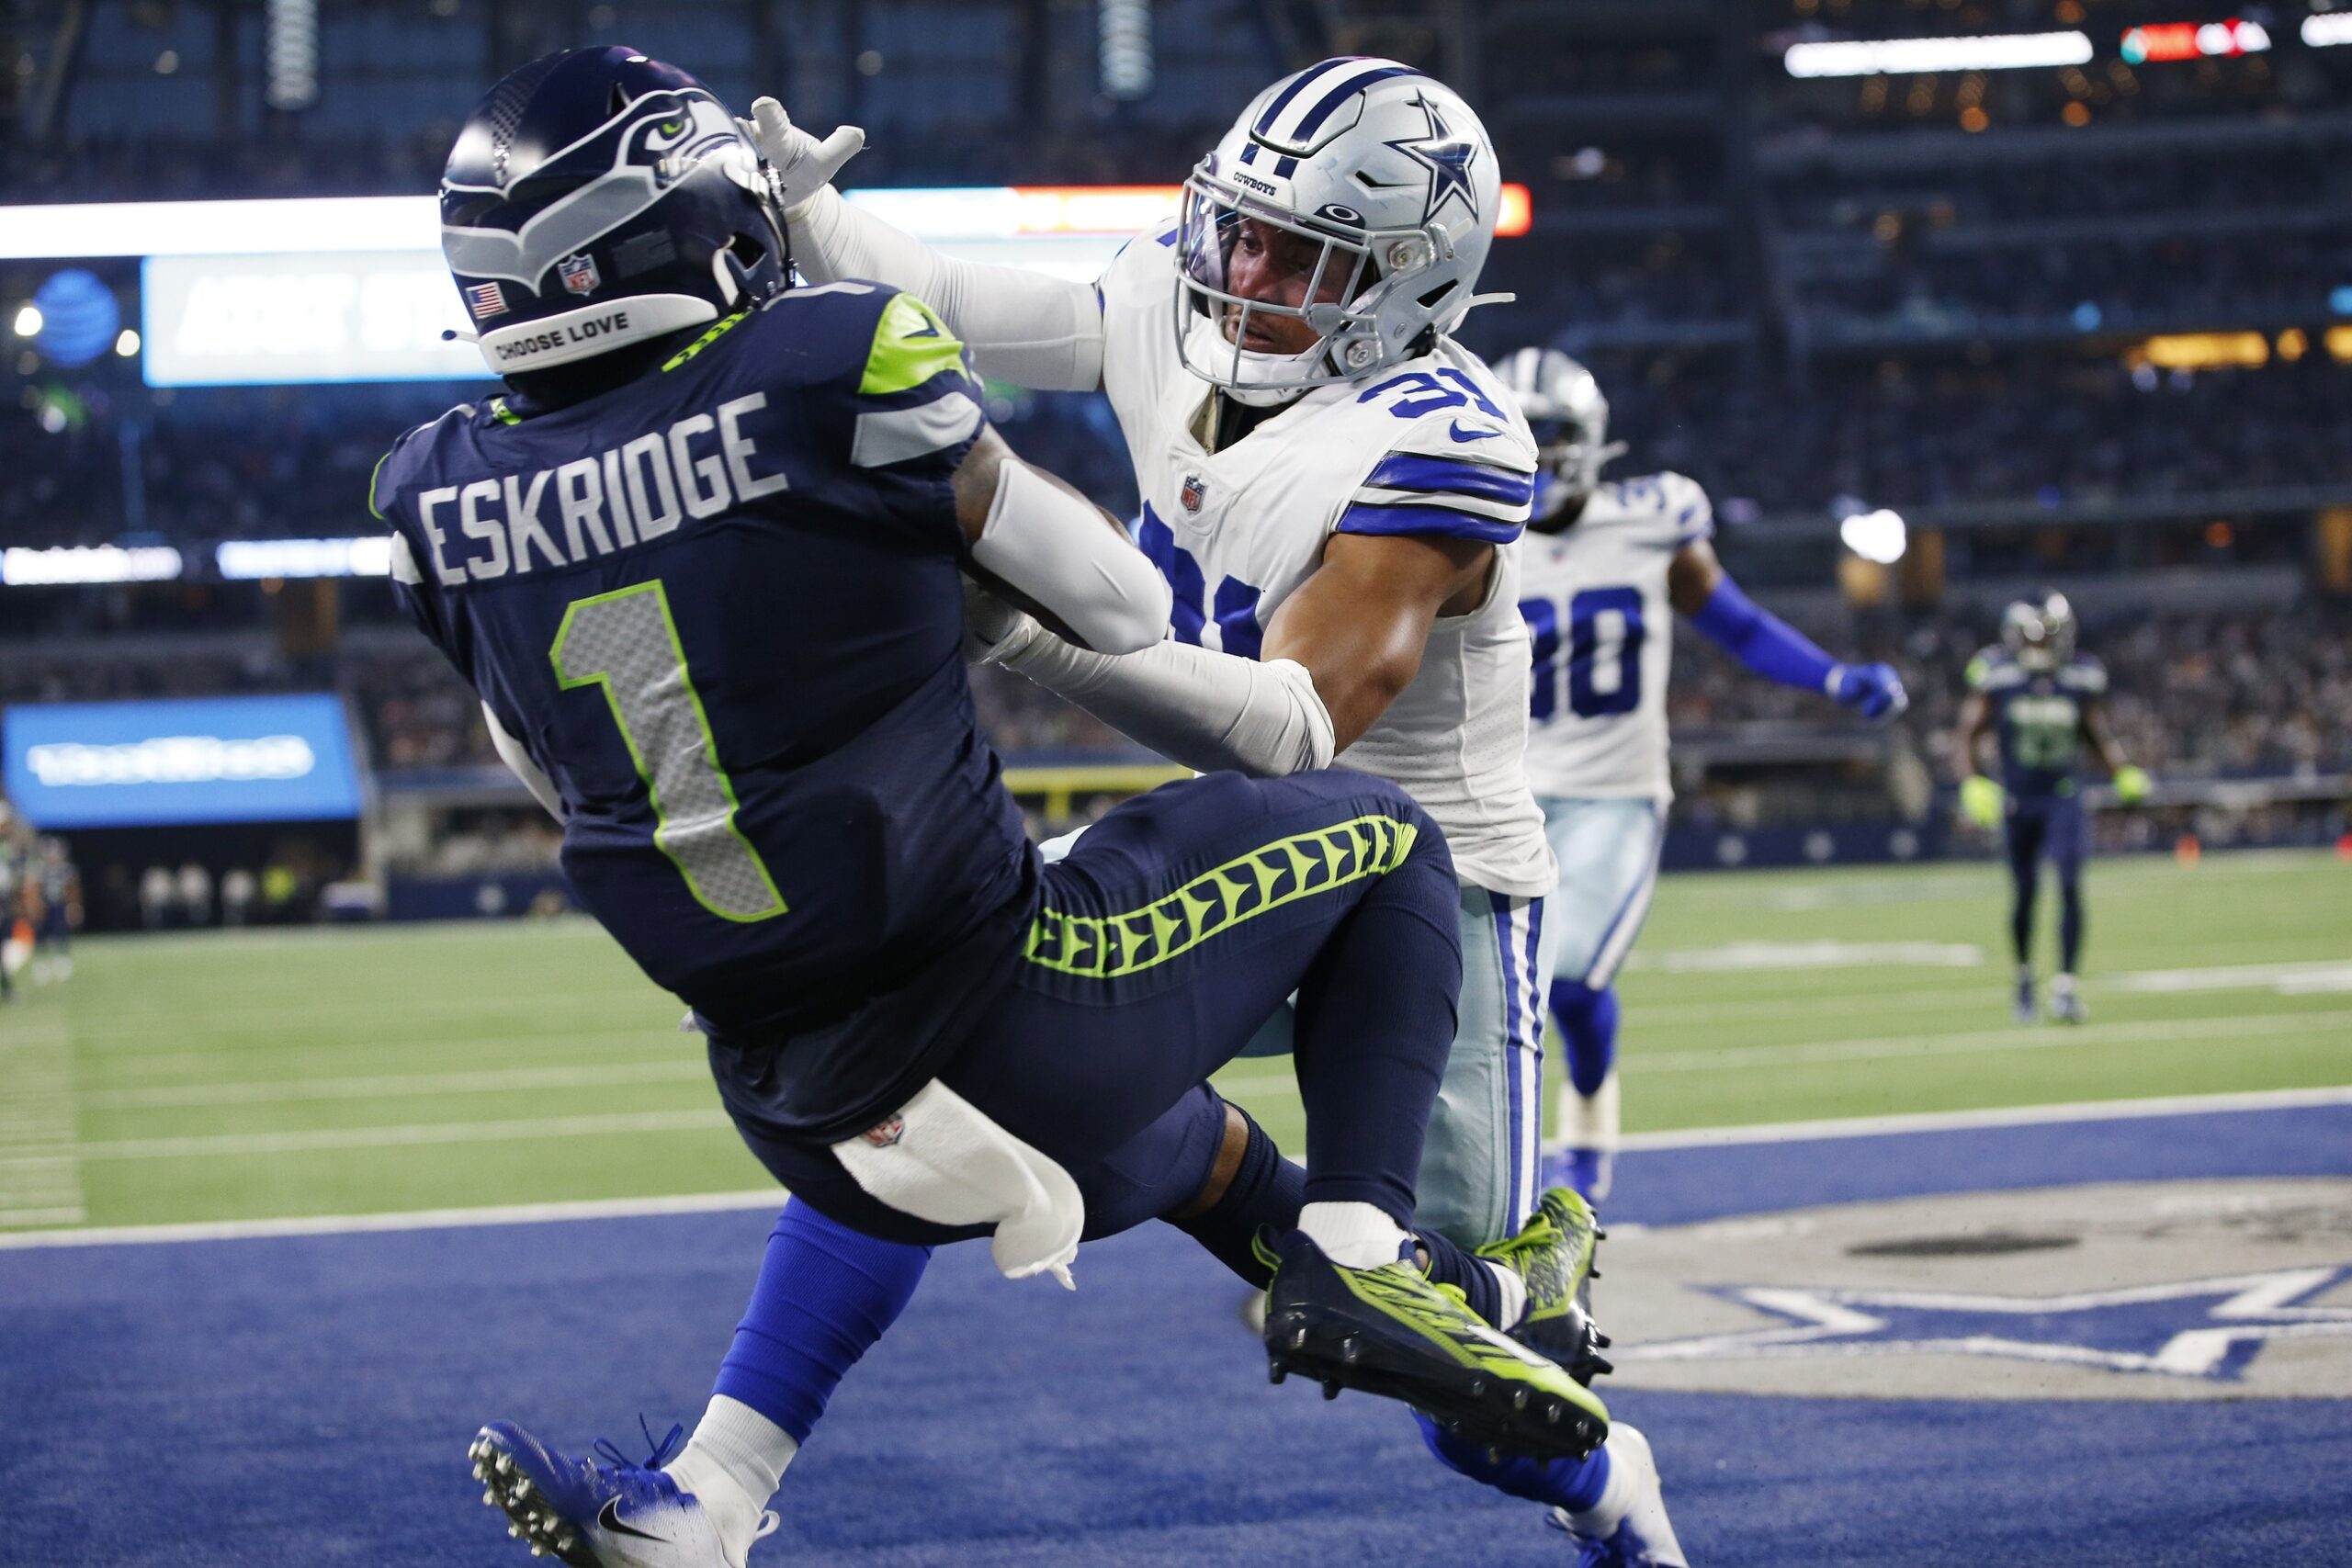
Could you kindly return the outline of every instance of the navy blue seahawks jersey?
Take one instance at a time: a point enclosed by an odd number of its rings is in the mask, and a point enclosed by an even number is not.
[[[2108,686],[2108,674],[2097,659],[2076,653],[2053,671],[2030,671],[2003,648],[1982,650],[1966,668],[1969,688],[1984,695],[1996,731],[2003,765],[2003,784],[2013,797],[2026,798],[2072,795],[2077,789],[2086,710],[2103,697]]]
[[[378,469],[372,503],[393,525],[395,593],[553,783],[566,814],[562,863],[581,900],[653,979],[686,1000],[723,1044],[763,1051],[779,1126],[810,1134],[848,1135],[879,1120],[931,1076],[1012,969],[1035,899],[1036,863],[994,754],[978,733],[961,653],[960,531],[949,482],[984,423],[962,347],[915,298],[869,284],[788,290],[760,310],[723,320],[657,372],[572,406],[520,418],[502,399],[458,409],[404,436]]]

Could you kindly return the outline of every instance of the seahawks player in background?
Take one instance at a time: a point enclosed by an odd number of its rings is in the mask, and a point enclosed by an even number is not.
[[[755,152],[719,102],[691,75],[622,48],[548,55],[504,78],[462,128],[442,186],[443,248],[505,391],[402,435],[372,478],[371,506],[392,525],[391,581],[403,610],[481,696],[493,742],[564,829],[563,866],[581,900],[650,978],[683,998],[744,1142],[792,1194],[705,1418],[670,1467],[677,1430],[644,1466],[571,1457],[504,1421],[482,1428],[470,1457],[516,1534],[575,1564],[741,1568],[796,1438],[808,1387],[839,1381],[838,1346],[787,1344],[804,1304],[820,1311],[877,1257],[989,1235],[1007,1274],[1062,1273],[1080,1241],[1165,1216],[1222,1251],[1249,1251],[1216,1208],[1247,1163],[1208,1077],[1295,993],[1308,1168],[1270,1283],[1269,1365],[1438,1410],[1486,1444],[1580,1456],[1606,1435],[1601,1404],[1557,1365],[1502,1337],[1463,1304],[1490,1266],[1410,1229],[1423,1136],[1446,1060],[1461,971],[1455,873],[1439,826],[1396,784],[1338,770],[1261,782],[1223,773],[1165,786],[1112,811],[1062,863],[1043,866],[976,722],[965,669],[964,573],[989,581],[1054,631],[1111,654],[1155,644],[1170,613],[1166,581],[1111,519],[1012,454],[989,427],[962,344],[919,299],[865,281],[798,288]],[[834,1222],[821,1248],[798,1245],[810,1209]]]
[[[1833,699],[1875,720],[1901,714],[1908,700],[1892,666],[1842,664],[1742,593],[1714,556],[1710,502],[1695,481],[1674,472],[1602,483],[1600,471],[1624,446],[1607,442],[1608,405],[1589,370],[1559,351],[1527,347],[1502,363],[1501,373],[1533,427],[1544,455],[1531,537],[1522,548],[1521,605],[1533,644],[1527,771],[1544,808],[1560,879],[1552,919],[1558,936],[1548,1000],[1568,1055],[1553,1134],[1561,1145],[1549,1177],[1597,1201],[1608,1193],[1619,1130],[1614,976],[1637,935],[1650,904],[1671,795],[1666,705],[1676,611],[1757,674]]]
[[[2041,861],[2046,858],[2056,871],[2060,897],[2060,966],[2048,998],[2051,1018],[2075,1024],[2088,1019],[2076,980],[2086,920],[2081,882],[2088,844],[2078,773],[2085,742],[2111,775],[2118,800],[2130,805],[2146,796],[2149,775],[2123,758],[2102,707],[2109,677],[2098,660],[2075,651],[2076,619],[2064,595],[2052,592],[2009,605],[2003,615],[2000,645],[1981,650],[1965,668],[1968,694],[1957,720],[1955,746],[1962,815],[1980,827],[2003,826],[2013,887],[2011,934],[2017,966],[2015,1017],[2023,1023],[2038,1017],[2031,942]],[[2000,781],[1981,773],[1981,742],[1988,730],[1996,733]]]
[[[40,840],[39,854],[29,872],[29,901],[35,910],[35,945],[30,972],[36,985],[70,979],[74,970],[71,944],[72,932],[84,922],[83,893],[79,869],[71,859],[64,840],[50,836]]]

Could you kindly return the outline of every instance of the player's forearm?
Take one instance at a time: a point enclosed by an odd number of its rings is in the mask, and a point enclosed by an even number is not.
[[[1170,640],[1123,657],[1094,654],[1039,634],[1003,662],[1169,759],[1203,772],[1234,770],[1258,776],[1277,776],[1328,765],[1334,753],[1332,722],[1306,669],[1293,660],[1255,661]]]
[[[971,350],[977,368],[988,376],[1039,389],[1092,390],[1102,383],[1102,330],[1100,302],[1091,287],[1022,269],[989,265],[944,256],[870,213],[859,211],[829,187],[818,193],[790,218],[795,260],[812,282],[868,278],[912,293],[933,308]]]
[[[1804,635],[1750,600],[1727,575],[1721,579],[1705,603],[1690,617],[1693,626],[1754,672],[1783,684],[1836,697],[1836,678],[1841,668],[1838,662]]]
[[[1171,605],[1171,589],[1152,564],[1097,508],[1055,477],[1004,453],[996,464],[996,482],[983,526],[970,546],[974,563],[1066,626],[1090,649],[1115,655],[1150,648],[1166,634]]]

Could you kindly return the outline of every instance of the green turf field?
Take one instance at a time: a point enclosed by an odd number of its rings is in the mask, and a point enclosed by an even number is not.
[[[330,929],[87,941],[69,984],[21,990],[0,1028],[0,1225],[117,1224],[385,1211],[748,1190],[767,1180],[727,1127],[694,1039],[675,1032],[680,1007],[643,981],[594,926],[568,920],[362,930]],[[1991,865],[1669,877],[1623,985],[1625,1122],[1633,1130],[2352,1083],[2352,863],[2316,853],[2218,856],[2192,867],[2156,858],[2102,863],[2093,869],[2086,1028],[2009,1024],[2002,881]],[[1282,1062],[1239,1063],[1220,1083],[1295,1149],[1301,1124]]]

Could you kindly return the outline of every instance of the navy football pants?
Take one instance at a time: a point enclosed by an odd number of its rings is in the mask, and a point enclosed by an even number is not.
[[[2061,903],[2060,968],[2068,975],[2076,971],[2085,927],[2081,875],[2087,850],[2087,821],[2079,796],[2014,796],[2006,822],[2007,847],[2013,880],[2012,932],[2014,952],[2019,964],[2030,964],[2040,863],[2048,859],[2056,874]]]
[[[1222,773],[1163,786],[1114,808],[1044,874],[1041,907],[1016,977],[939,1078],[1002,1125],[1068,1168],[1087,1201],[1089,1238],[1114,1234],[1187,1204],[1204,1183],[1224,1131],[1222,1103],[1204,1084],[1295,991],[1299,998],[1295,1066],[1308,1119],[1306,1201],[1367,1201],[1409,1224],[1423,1134],[1453,1035],[1462,965],[1455,874],[1439,828],[1393,784],[1330,770],[1269,781]],[[796,1196],[838,1222],[886,1240],[931,1246],[986,1233],[922,1222],[868,1197],[822,1144],[779,1139],[745,1106],[736,1119],[753,1153]]]

